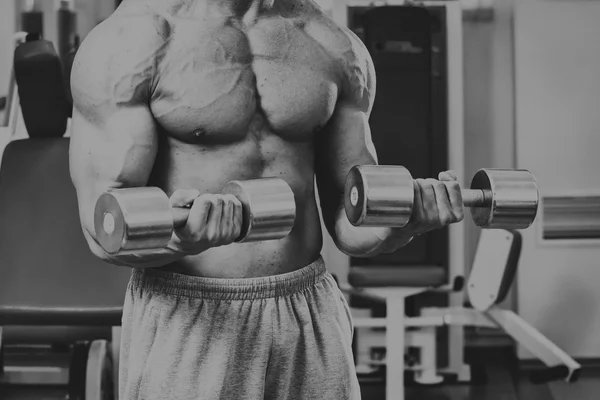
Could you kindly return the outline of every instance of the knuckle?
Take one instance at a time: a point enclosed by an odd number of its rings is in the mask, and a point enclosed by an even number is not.
[[[420,179],[417,181],[417,185],[418,187],[421,191],[425,191],[431,189],[432,187],[431,183],[424,179]]]
[[[452,223],[452,216],[449,214],[443,214],[445,215],[441,215],[439,219],[440,223],[442,226],[446,226]]]
[[[242,221],[242,216],[238,214],[239,215],[236,215],[233,221],[233,225],[235,228],[236,229],[241,230],[243,219]]]
[[[432,187],[433,185],[435,189],[442,190],[446,190],[446,185],[444,181],[436,180],[432,183]]]
[[[217,206],[219,206],[223,204],[224,200],[222,196],[223,195],[213,195],[212,199],[212,203]]]
[[[243,205],[241,201],[239,199],[235,198],[234,203],[235,209],[239,212],[241,213],[243,209]]]
[[[208,199],[210,199],[209,195],[204,195],[206,194],[196,197],[193,202],[195,206],[196,205],[202,206],[205,205],[211,200]]]
[[[218,240],[219,240],[219,236],[216,231],[217,230],[212,229],[208,231],[206,235],[206,239],[208,242],[208,243],[212,245],[217,244]]]
[[[455,208],[455,210],[454,214],[456,218],[460,221],[461,221],[464,219],[465,215],[465,210],[463,205],[461,203],[459,206]]]
[[[424,182],[423,188],[427,190],[434,190],[439,181],[432,179],[426,179]]]
[[[224,201],[228,204],[234,205],[237,200],[237,199],[234,195],[230,194],[228,194],[224,196]]]
[[[203,236],[202,232],[197,231],[193,231],[190,236],[191,241],[197,243],[202,241],[203,240]]]
[[[456,181],[450,181],[446,183],[447,187],[451,190],[455,191],[460,192],[460,186],[458,182]]]

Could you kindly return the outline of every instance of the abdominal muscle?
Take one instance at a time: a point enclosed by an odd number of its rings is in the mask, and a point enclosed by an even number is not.
[[[237,143],[224,145],[207,145],[188,143],[168,136],[162,137],[154,169],[148,185],[161,187],[169,196],[177,189],[197,189],[202,193],[218,193],[223,185],[232,180],[244,180],[268,177],[277,177],[286,181],[294,193],[296,204],[296,217],[293,229],[286,238],[260,242],[238,243],[212,248],[194,256],[189,256],[159,269],[189,275],[216,278],[246,278],[270,276],[294,271],[311,263],[319,257],[322,245],[321,225],[315,199],[313,157],[312,144],[287,142],[275,135],[269,134],[259,139],[254,135]]]

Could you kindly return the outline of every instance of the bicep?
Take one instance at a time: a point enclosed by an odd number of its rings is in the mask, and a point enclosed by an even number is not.
[[[114,113],[102,127],[89,121],[75,108],[73,116],[73,130],[70,145],[70,167],[72,180],[77,193],[82,223],[87,230],[92,230],[93,210],[96,200],[104,191],[113,188],[146,186],[151,172],[156,155],[157,143],[155,127],[149,111],[143,108],[131,108]]]
[[[368,165],[377,164],[377,155],[372,141],[367,112],[358,108],[350,106],[338,106],[327,126],[319,135],[316,146],[316,176],[324,222],[328,225],[334,223],[335,214],[341,203],[345,180],[350,169],[356,165]]]
[[[100,186],[104,188],[146,186],[155,159],[157,146],[156,129],[151,113],[144,107],[128,107],[112,114],[102,126],[87,119],[75,108],[73,115],[73,131],[71,140],[70,157],[71,172],[74,183],[78,186]]]
[[[369,117],[373,107],[376,91],[376,79],[373,61],[367,49],[358,37],[350,31],[346,30],[350,51],[346,52],[341,65],[345,72],[346,77],[340,87],[340,91],[335,111],[324,130],[320,132],[317,139],[316,176],[324,219],[332,219],[341,203],[346,176],[351,168],[356,165],[368,165],[377,163],[377,155],[372,140],[369,124]]]
[[[317,177],[325,179],[338,188],[342,187],[347,174],[354,165],[372,164],[377,162],[377,155],[372,141],[370,129],[368,122],[368,115],[360,110],[348,107],[338,107],[326,128],[321,132],[317,142]]]
[[[77,193],[82,224],[88,232],[92,232],[93,212],[97,198],[106,190],[111,188],[145,186],[152,170],[157,152],[157,127],[146,101],[140,94],[143,88],[134,86],[119,90],[131,91],[130,101],[117,103],[116,98],[121,98],[125,93],[117,93],[110,87],[111,77],[102,73],[101,66],[97,59],[85,57],[87,49],[83,49],[82,55],[74,64],[72,75],[72,88],[74,103],[70,149],[70,168],[72,180]]]

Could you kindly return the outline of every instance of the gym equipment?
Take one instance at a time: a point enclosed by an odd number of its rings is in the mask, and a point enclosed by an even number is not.
[[[28,36],[28,41],[19,45],[15,50],[14,57],[14,70],[20,101],[23,119],[29,136],[33,138],[46,137],[60,137],[65,134],[67,127],[68,104],[64,86],[63,67],[51,41],[42,40],[30,40]]]
[[[85,400],[111,400],[115,398],[113,390],[114,386],[113,377],[113,365],[109,346],[108,342],[98,340],[91,343],[88,353],[86,368],[86,377]]]
[[[28,33],[34,33],[43,34],[43,26],[44,28],[43,19],[43,12],[33,9],[32,9],[21,12],[21,30]]]
[[[165,248],[171,239],[174,229],[185,225],[189,214],[189,208],[172,208],[167,194],[155,187],[116,189],[107,191],[100,196],[95,207],[94,220],[96,237],[100,245],[110,254],[120,254]],[[232,194],[241,201],[243,209],[242,233],[236,242],[246,242],[282,239],[289,234],[294,225],[296,213],[295,198],[292,190],[284,180],[277,178],[264,178],[244,181],[231,181],[222,188],[221,194]]]
[[[0,393],[4,394],[4,388],[31,387],[32,391],[41,390],[48,385],[66,388],[69,383],[69,352],[59,349],[49,349],[49,357],[39,358],[40,346],[55,343],[69,347],[74,343],[108,339],[114,375],[118,372],[119,349],[123,299],[131,271],[103,262],[93,255],[82,233],[75,190],[69,172],[69,138],[28,138],[11,141],[5,149],[0,170],[0,243],[0,348],[5,350],[5,363],[0,378]],[[88,352],[86,376],[84,376],[86,392],[91,383],[87,379],[93,369],[89,365],[107,363],[106,359],[97,363],[91,361],[92,344]],[[11,356],[11,351],[18,353],[19,360]]]
[[[413,375],[414,382],[423,385],[434,385],[443,382],[446,376],[455,375],[458,382],[472,382],[471,369],[461,358],[459,365],[438,366],[437,332],[439,328],[456,327],[479,327],[499,329],[528,350],[546,366],[531,373],[530,380],[536,384],[560,380],[570,383],[577,382],[582,366],[517,314],[500,306],[513,281],[520,257],[522,238],[519,232],[500,229],[482,231],[471,271],[466,286],[471,307],[425,307],[415,316],[406,316],[405,303],[408,298],[422,293],[441,292],[449,293],[462,289],[454,284],[436,287],[358,287],[342,285],[340,289],[352,295],[386,304],[386,318],[358,317],[353,318],[354,326],[359,329],[355,332],[357,364],[357,369],[373,371],[373,367],[386,366],[386,397],[401,400],[405,398],[404,391],[405,377]],[[362,329],[379,328],[368,333],[364,339],[371,348],[385,347],[385,360],[368,360],[369,350],[364,348]]]
[[[348,174],[345,184],[345,196],[344,205],[348,219],[354,226],[403,227],[408,223],[412,214],[414,199],[414,183],[410,172],[402,166],[385,166],[369,165],[353,167]],[[470,189],[461,189],[464,205],[471,208],[471,214],[476,225],[482,228],[493,229],[525,229],[531,226],[537,215],[539,196],[535,179],[528,170],[490,169],[480,169],[473,178]]]
[[[57,40],[57,46],[60,59],[64,61],[67,55],[74,45],[74,37],[76,33],[76,18],[77,16],[74,10],[74,0],[60,0],[58,9],[56,12]]]
[[[88,356],[91,343],[87,342],[79,342],[72,345],[72,347],[69,368],[69,373],[68,396],[69,400],[85,400],[86,384],[86,379]]]

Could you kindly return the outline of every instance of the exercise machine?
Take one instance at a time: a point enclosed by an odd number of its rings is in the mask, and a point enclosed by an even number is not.
[[[350,286],[341,286],[346,293],[385,303],[388,315],[384,318],[354,318],[355,329],[372,328],[385,328],[383,341],[386,349],[385,359],[373,364],[386,365],[386,398],[404,400],[404,371],[413,371],[415,382],[425,385],[442,383],[445,376],[452,376],[459,382],[469,383],[472,378],[470,367],[462,359],[460,369],[453,365],[449,368],[439,367],[437,357],[437,332],[440,327],[480,327],[500,329],[544,363],[548,368],[532,372],[531,380],[536,383],[560,380],[576,382],[582,366],[514,312],[502,308],[498,305],[506,298],[517,269],[521,247],[521,234],[515,231],[499,229],[482,231],[472,269],[466,284],[466,290],[471,307],[423,308],[417,317],[405,316],[405,302],[407,298],[424,292],[463,290],[460,280],[453,285],[442,287],[380,288],[358,288]],[[405,362],[408,349],[417,349],[418,356],[413,356],[409,366]]]
[[[51,391],[61,398],[66,394],[72,399],[98,399],[117,398],[117,383],[121,321],[123,298],[130,275],[129,270],[104,263],[92,254],[82,234],[75,191],[71,181],[68,162],[69,139],[64,137],[64,122],[61,118],[54,126],[36,127],[40,134],[29,138],[22,115],[35,116],[35,110],[21,111],[23,105],[40,104],[21,100],[35,94],[34,89],[18,85],[19,79],[12,78],[8,118],[10,133],[4,138],[9,142],[4,149],[0,169],[0,254],[0,385],[3,398],[9,398],[14,390],[42,390],[42,398],[52,398],[46,393]],[[54,81],[39,90],[63,90],[62,85]],[[45,100],[65,94],[44,93]],[[18,44],[25,44],[26,34],[17,36]],[[43,46],[33,50],[36,56],[45,50]],[[53,56],[46,49],[45,60]],[[28,79],[17,72],[13,76]]]

